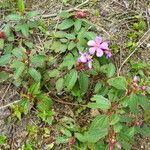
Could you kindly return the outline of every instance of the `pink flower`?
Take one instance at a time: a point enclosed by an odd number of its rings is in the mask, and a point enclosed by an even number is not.
[[[136,83],[140,82],[140,80],[139,76],[134,76],[133,79],[134,82]]]
[[[144,91],[148,88],[146,86],[142,86],[140,87],[142,91]]]
[[[89,51],[90,54],[95,55],[95,53],[97,57],[101,57],[105,54],[107,57],[111,57],[112,55],[108,46],[109,46],[108,43],[109,42],[104,42],[102,41],[102,37],[96,37],[96,39],[94,40],[87,41],[89,42],[87,44],[90,46]]]
[[[106,56],[107,58],[108,56],[108,58],[112,56],[112,52],[111,54],[110,50],[105,50],[104,52]]]
[[[119,149],[123,148],[122,147],[120,143],[116,141],[117,142],[112,143],[114,142],[110,142],[109,145],[109,150],[113,150],[115,146],[116,147]]]
[[[78,11],[80,12],[76,12],[75,17],[78,18],[86,18],[87,17],[87,13],[83,11]]]
[[[122,147],[120,143],[118,142],[116,142],[115,145],[118,149],[121,149]]]
[[[92,69],[92,61],[93,61],[91,57],[91,56],[86,53],[79,52],[81,56],[78,58],[78,62],[81,63],[88,63],[88,68],[91,69]]]

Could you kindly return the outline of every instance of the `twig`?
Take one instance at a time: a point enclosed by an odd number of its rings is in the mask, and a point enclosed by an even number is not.
[[[60,21],[60,17],[59,16],[55,27],[54,34],[56,33],[59,22]],[[60,14],[62,11],[62,4],[59,12]]]
[[[56,25],[54,30],[54,34],[56,34],[59,22],[60,22],[60,17],[58,17]],[[62,10],[62,4],[59,12],[60,14]],[[52,39],[52,43],[54,39],[54,38],[53,36]]]
[[[6,105],[0,107],[0,111],[2,109],[4,109],[15,104],[20,102],[22,100],[17,100],[13,102]]]
[[[3,95],[0,101],[3,101],[11,85],[11,82],[10,82]]]
[[[150,33],[150,29],[149,28],[147,32],[145,32],[145,33],[138,42],[137,45],[137,46],[134,50],[134,52],[133,50],[131,54],[130,52],[130,54],[123,62],[120,66],[119,70],[118,68],[118,73],[117,73],[119,77],[122,67],[124,66],[124,65],[129,59],[138,49],[150,36],[149,31]],[[143,39],[145,36],[148,35],[145,39]],[[143,40],[142,42],[142,38]]]
[[[87,107],[87,105],[77,104],[76,104],[69,102],[63,101],[56,95],[55,95],[49,91],[50,90],[46,87],[49,92],[49,96],[50,94],[55,102],[56,100],[56,102],[68,105],[77,106]],[[54,99],[54,97],[55,97],[55,98]],[[59,99],[59,100],[58,101],[58,99]]]
[[[146,13],[146,17],[148,28],[150,27],[150,16],[148,12],[149,10],[147,8]]]
[[[49,91],[48,92],[47,94],[51,96],[53,99],[55,101],[59,103],[66,104],[67,105],[78,106],[87,107],[87,105],[77,104],[72,103],[64,101],[61,100],[58,96],[51,92],[47,86],[45,84],[45,88]],[[55,98],[54,99],[54,97],[55,97]],[[59,99],[59,100],[58,101],[58,99]]]
[[[95,25],[98,30],[102,30],[105,34],[106,33],[109,38],[112,36],[101,26],[100,25],[100,24],[96,25]]]
[[[69,9],[64,12],[71,12],[78,9],[80,7],[88,3],[90,0],[86,0],[86,1],[80,4],[75,7]],[[42,18],[45,18],[54,17],[58,15],[58,13],[53,13],[55,14],[51,14],[43,15]]]
[[[66,104],[67,105],[78,106],[87,107],[87,105],[77,104],[72,103],[64,101],[58,100],[53,98],[53,100],[59,103]]]

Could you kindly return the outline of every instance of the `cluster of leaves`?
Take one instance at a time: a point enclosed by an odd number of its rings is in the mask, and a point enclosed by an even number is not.
[[[60,13],[61,21],[57,26],[57,30],[48,37],[44,45],[44,50],[37,50],[35,43],[32,40],[32,36],[38,31],[46,33],[45,24],[37,19],[38,12],[35,11],[26,13],[23,0],[18,0],[18,5],[19,13],[7,15],[8,24],[5,26],[4,30],[6,37],[0,38],[0,72],[0,82],[8,81],[9,79],[13,79],[13,82],[16,86],[24,88],[21,93],[22,101],[18,104],[12,107],[15,116],[20,120],[23,116],[28,114],[32,108],[36,109],[37,116],[50,125],[51,126],[55,113],[52,108],[52,100],[49,95],[52,93],[63,97],[64,92],[79,103],[86,103],[85,107],[89,110],[90,109],[99,111],[97,117],[91,121],[90,127],[80,127],[74,119],[67,117],[60,119],[56,129],[61,132],[56,141],[57,145],[61,143],[66,144],[73,149],[92,149],[90,150],[110,149],[123,147],[123,149],[127,150],[131,149],[134,137],[137,134],[141,134],[146,136],[150,136],[150,127],[146,124],[149,119],[149,115],[148,115],[150,104],[148,99],[150,92],[148,86],[150,83],[143,81],[147,87],[144,91],[130,89],[133,83],[129,79],[122,76],[116,77],[116,67],[111,61],[104,56],[100,58],[93,58],[93,69],[84,71],[79,66],[77,59],[79,56],[79,51],[86,52],[88,51],[87,41],[95,39],[96,35],[94,25],[81,16],[80,16],[75,13],[62,12]],[[31,125],[28,129],[31,135],[35,133],[38,129]],[[139,31],[143,30],[143,23],[133,25]],[[24,149],[32,149],[31,143],[27,141],[24,146]],[[2,137],[2,143],[5,143],[5,137]],[[52,148],[53,144],[49,146]]]
[[[52,109],[52,102],[48,95],[47,95],[40,90],[42,86],[41,80],[42,74],[46,67],[46,65],[49,60],[48,56],[46,56],[45,52],[36,50],[35,44],[31,40],[33,35],[38,31],[44,32],[45,28],[42,22],[38,20],[38,11],[27,12],[26,14],[24,2],[20,0],[18,2],[19,13],[11,14],[6,17],[8,22],[5,27],[2,33],[5,35],[0,39],[0,48],[1,52],[0,63],[0,82],[3,82],[7,80],[13,79],[13,83],[18,87],[24,87],[25,91],[21,93],[22,100],[18,106],[13,107],[14,113],[21,121],[22,114],[27,114],[33,106],[36,106],[39,110],[37,115],[43,120],[51,125],[53,113]]]
[[[127,35],[129,39],[128,43],[127,44],[127,48],[130,48],[128,49],[133,50],[137,45],[137,43],[140,37],[142,37],[142,36],[146,30],[147,28],[147,24],[145,20],[141,14],[137,16],[136,17],[137,21],[135,22],[131,25],[131,30],[134,32],[128,32]]]

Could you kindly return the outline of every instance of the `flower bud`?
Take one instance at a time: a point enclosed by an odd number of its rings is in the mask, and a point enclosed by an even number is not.
[[[84,12],[82,11],[80,11],[76,13],[75,17],[78,18],[86,18],[87,16],[88,15]]]
[[[146,86],[142,86],[140,87],[142,91],[145,91],[147,87]]]
[[[134,76],[133,78],[133,82],[138,83],[140,80],[139,76]]]
[[[4,32],[0,32],[0,39],[5,39],[6,36]]]
[[[118,149],[121,149],[122,147],[120,143],[118,142],[116,142],[115,145]]]

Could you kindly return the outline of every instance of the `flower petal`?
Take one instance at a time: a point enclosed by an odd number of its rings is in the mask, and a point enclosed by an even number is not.
[[[107,57],[111,57],[112,55],[112,53],[110,51],[106,50],[104,52],[106,56]]]
[[[96,46],[96,44],[94,40],[90,40],[90,42],[89,40],[87,44],[90,46]]]
[[[95,47],[91,47],[90,49],[89,47],[89,53],[93,55],[95,54],[96,48]]]
[[[109,50],[108,43],[109,42],[103,42],[100,46],[101,49],[105,50]]]
[[[113,54],[109,51],[106,52],[108,53],[105,53],[107,57],[111,57],[112,55]]]
[[[140,82],[140,77],[135,75],[133,78],[133,81],[136,83]]]
[[[101,49],[98,49],[96,55],[98,57],[102,57],[104,53]]]
[[[88,64],[89,69],[92,69],[92,60],[90,60],[89,59]]]
[[[79,62],[81,62],[81,59],[79,58],[76,60]]]
[[[82,54],[80,58],[81,62],[84,62],[82,63],[87,62],[87,58],[86,55]]]
[[[96,37],[95,42],[99,44],[102,43],[102,37]]]

